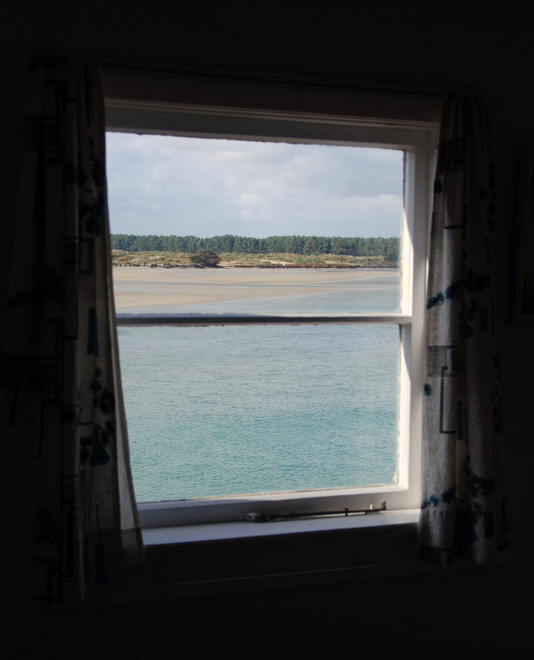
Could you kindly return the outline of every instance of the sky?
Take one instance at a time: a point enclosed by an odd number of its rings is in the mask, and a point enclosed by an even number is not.
[[[403,155],[401,151],[347,146],[311,145],[116,133],[107,133],[106,155],[111,233],[212,236],[226,234],[263,238],[267,236],[296,234],[306,236],[399,236],[402,209]]]

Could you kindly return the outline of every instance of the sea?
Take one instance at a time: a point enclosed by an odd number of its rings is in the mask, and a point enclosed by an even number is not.
[[[399,351],[399,327],[373,324],[292,324],[284,325],[216,325],[203,327],[119,326],[119,349],[134,486],[137,502],[190,499],[248,494],[340,488],[395,483],[397,470]],[[228,302],[128,310],[128,313],[287,314],[395,312],[399,309],[399,272],[367,272],[342,283],[334,282],[319,293],[307,293],[255,300],[235,300]]]

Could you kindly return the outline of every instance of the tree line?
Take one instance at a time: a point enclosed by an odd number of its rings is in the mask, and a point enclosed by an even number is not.
[[[262,238],[243,237],[229,234],[207,238],[201,238],[194,236],[174,236],[112,234],[112,248],[132,252],[151,251],[196,253],[200,250],[208,250],[219,253],[236,253],[257,254],[286,253],[303,255],[316,254],[327,254],[361,256],[382,256],[391,261],[398,261],[400,237],[335,237],[291,235]]]

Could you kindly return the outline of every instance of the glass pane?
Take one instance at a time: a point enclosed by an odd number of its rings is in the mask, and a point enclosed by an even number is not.
[[[399,252],[403,196],[404,153],[398,150],[341,146],[259,142],[146,135],[108,134],[108,173],[114,252],[114,275],[119,311],[171,313],[365,313],[398,311],[400,302]]]
[[[396,326],[357,325],[273,326],[180,328],[176,327],[119,328],[121,363],[137,501],[150,501],[278,491],[360,486],[394,482],[397,466],[397,419],[399,352],[399,332]]]
[[[114,284],[118,313],[247,314],[316,314],[392,312],[399,311],[400,288],[399,253],[403,195],[404,155],[402,151],[341,146],[109,134],[107,163],[114,251]],[[393,483],[396,475],[399,340],[397,327],[338,325],[181,328],[120,328],[121,362],[137,498],[142,501]]]

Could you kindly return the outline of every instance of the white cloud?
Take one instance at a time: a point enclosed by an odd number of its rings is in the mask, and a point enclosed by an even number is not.
[[[116,233],[196,234],[206,236],[222,233],[261,236],[277,234],[354,235],[392,235],[398,233],[402,202],[403,154],[390,150],[289,144],[129,135],[108,134],[108,175],[112,231]]]

